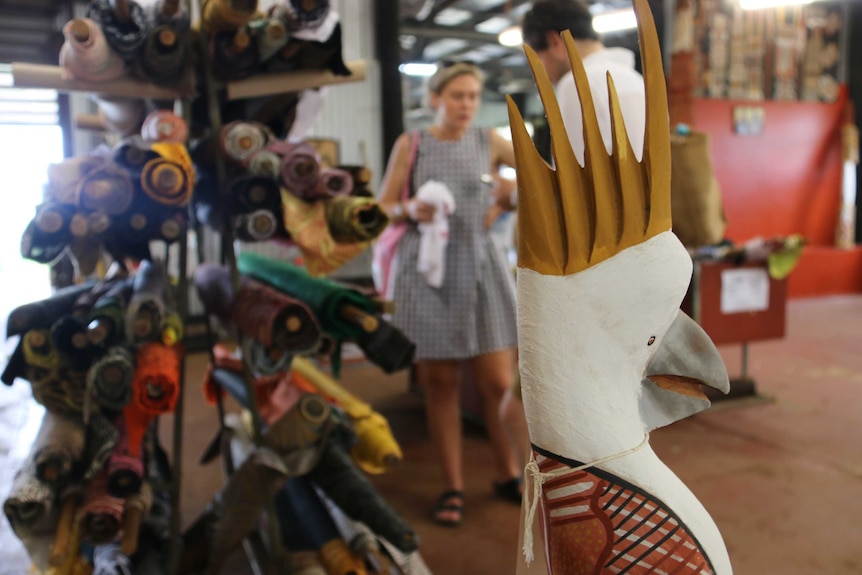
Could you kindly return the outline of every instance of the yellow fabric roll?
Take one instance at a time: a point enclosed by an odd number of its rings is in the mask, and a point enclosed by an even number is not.
[[[367,575],[367,570],[362,559],[359,558],[354,554],[345,541],[339,538],[327,542],[320,550],[321,558],[328,575]]]

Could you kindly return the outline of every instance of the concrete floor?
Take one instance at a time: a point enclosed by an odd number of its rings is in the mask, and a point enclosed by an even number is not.
[[[788,310],[788,334],[783,340],[751,344],[748,371],[757,382],[758,397],[717,403],[711,410],[653,433],[651,440],[658,454],[686,482],[713,516],[725,538],[736,575],[862,575],[862,454],[859,418],[862,413],[862,324],[862,296],[791,301]],[[408,391],[406,375],[386,376],[369,367],[347,367],[343,377],[349,387],[387,416],[404,450],[405,462],[396,472],[372,478],[383,495],[420,534],[422,555],[434,573],[443,575],[512,574],[517,549],[518,507],[492,498],[489,478],[490,452],[480,429],[468,426],[466,436],[467,507],[464,524],[458,529],[439,528],[429,520],[431,505],[439,489],[438,473],[429,450],[421,399]],[[215,410],[204,405],[198,383],[206,358],[198,354],[188,359],[182,511],[185,524],[192,522],[221,481],[218,463],[202,469],[196,461],[216,428]],[[39,413],[27,403],[20,383],[0,395],[0,497],[6,493],[13,460],[27,454],[22,445]],[[4,519],[0,523],[0,575],[26,572],[19,549]],[[729,346],[721,350],[732,376],[740,372],[740,347]],[[238,558],[223,573],[249,572]],[[172,421],[166,417],[162,423],[169,430]]]

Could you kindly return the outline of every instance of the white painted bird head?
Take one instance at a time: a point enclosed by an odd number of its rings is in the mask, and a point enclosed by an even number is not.
[[[519,322],[523,383],[526,395],[553,380],[565,385],[575,380],[589,401],[589,394],[617,404],[621,418],[638,411],[647,431],[702,410],[710,404],[699,386],[706,385],[727,392],[729,387],[723,362],[705,332],[678,309],[691,279],[692,259],[671,230],[670,147],[667,95],[657,35],[647,0],[635,0],[646,94],[646,127],[642,162],[638,161],[629,143],[613,81],[607,76],[612,126],[612,153],[608,155],[601,135],[587,76],[570,33],[563,34],[580,100],[584,126],[585,164],[582,168],[575,157],[549,77],[536,54],[529,47],[525,48],[547,116],[551,134],[554,169],[535,150],[518,109],[509,98],[509,110],[518,174],[518,210]],[[549,403],[554,399],[539,391],[540,400]],[[547,408],[564,410],[566,405]]]

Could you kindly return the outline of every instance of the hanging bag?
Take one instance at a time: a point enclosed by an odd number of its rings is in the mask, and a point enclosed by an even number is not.
[[[375,285],[379,293],[384,297],[389,297],[392,286],[391,276],[399,242],[408,228],[408,221],[404,221],[391,224],[381,233],[374,246],[372,267]],[[409,160],[407,174],[400,198],[402,202],[406,202],[410,197],[411,179],[418,150],[419,132],[417,131],[412,134]]]

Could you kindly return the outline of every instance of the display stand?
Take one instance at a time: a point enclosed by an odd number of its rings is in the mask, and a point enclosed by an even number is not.
[[[716,345],[741,344],[741,371],[739,375],[731,378],[731,391],[726,396],[707,388],[707,393],[713,401],[757,395],[755,380],[750,376],[748,362],[748,344],[752,342],[784,338],[786,330],[787,281],[770,278],[765,262],[749,262],[736,265],[731,263],[700,261],[695,260],[691,284],[681,307],[704,329]]]

